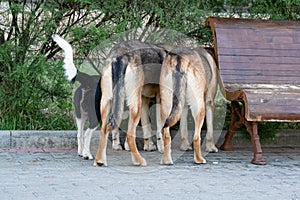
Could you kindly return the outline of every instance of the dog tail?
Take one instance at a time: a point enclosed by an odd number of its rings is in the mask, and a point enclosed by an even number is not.
[[[111,61],[112,71],[113,94],[112,107],[111,114],[109,118],[107,124],[111,127],[109,128],[113,129],[120,125],[122,118],[123,111],[124,107],[125,95],[125,89],[124,84],[125,74],[128,63],[127,57],[125,56],[120,56],[118,57],[113,59],[112,63]]]
[[[99,82],[98,82],[95,94],[95,106],[96,116],[99,122],[101,121],[100,105],[102,94],[100,86],[100,81],[101,83],[100,79]]]
[[[167,64],[172,63],[173,66],[165,66],[171,68],[170,72],[172,73],[173,90],[172,103],[173,101],[171,111],[168,118],[166,120],[164,126],[164,128],[168,127],[173,126],[179,121],[182,113],[185,102],[186,80],[185,74],[186,74],[184,65],[184,61],[180,55],[176,54],[169,53],[169,54],[166,59],[170,59],[173,61],[169,62],[166,62]]]
[[[58,44],[58,46],[62,48],[65,54],[64,63],[63,67],[65,71],[65,75],[68,81],[74,81],[76,77],[77,73],[77,70],[73,62],[73,50],[70,44],[64,39],[58,35],[57,34],[53,34],[55,35],[52,35],[52,39]]]

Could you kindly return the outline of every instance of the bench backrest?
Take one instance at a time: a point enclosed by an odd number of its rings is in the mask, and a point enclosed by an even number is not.
[[[261,87],[266,88],[276,88],[280,86],[290,88],[300,88],[300,22],[244,19],[208,18],[206,22],[213,32],[215,53],[217,62],[222,80],[225,87],[230,90],[238,89],[242,87],[241,89],[253,86],[257,88]]]

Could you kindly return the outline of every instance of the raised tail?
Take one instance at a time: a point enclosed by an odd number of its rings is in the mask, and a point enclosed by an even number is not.
[[[128,64],[128,60],[126,56],[120,56],[118,57],[113,59],[111,63],[112,71],[113,94],[112,107],[111,114],[109,118],[107,124],[111,127],[109,128],[113,129],[119,126],[121,122],[124,108],[125,94],[125,87],[124,83],[126,69]]]
[[[66,76],[68,81],[74,81],[77,74],[77,70],[73,62],[73,51],[71,45],[64,39],[58,35],[57,34],[53,34],[55,35],[52,35],[52,39],[62,48],[65,54],[64,63],[63,67],[65,71],[65,76]]]
[[[170,54],[166,57],[167,61],[168,62],[164,62],[164,65],[174,65],[172,66],[162,66],[164,67],[168,67],[173,70],[169,70],[172,74],[173,81],[173,89],[172,106],[171,111],[168,118],[166,120],[163,128],[173,126],[180,120],[183,109],[185,103],[186,83],[185,72],[183,66],[182,68],[183,61],[181,56],[177,54],[169,53]],[[169,61],[167,60],[170,59]]]

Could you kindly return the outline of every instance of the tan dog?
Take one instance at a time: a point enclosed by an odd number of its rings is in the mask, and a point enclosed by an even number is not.
[[[200,134],[205,115],[207,116],[208,131],[207,134],[207,150],[216,152],[217,150],[214,144],[212,131],[214,105],[213,101],[216,94],[217,83],[215,62],[210,54],[202,48],[195,49],[181,48],[177,48],[170,51],[163,62],[160,80],[161,110],[161,118],[164,123],[163,131],[162,131],[164,142],[164,154],[160,164],[173,164],[171,153],[171,138],[169,128],[177,123],[180,119],[187,119],[182,114],[186,115],[187,106],[189,106],[191,109],[195,124],[195,130],[193,138],[194,146],[194,163],[206,163],[206,161],[201,154],[201,139]]]
[[[165,56],[165,51],[164,49],[151,44],[141,42],[136,40],[132,40],[118,44],[113,47],[108,55],[103,68],[101,82],[102,95],[100,111],[101,113],[102,123],[98,149],[94,164],[95,166],[102,165],[107,166],[106,151],[108,133],[116,131],[120,125],[123,112],[125,98],[129,109],[129,116],[127,136],[128,146],[131,152],[133,164],[145,166],[147,162],[142,157],[138,151],[135,140],[136,138],[136,128],[142,113],[142,95],[147,96],[153,95],[157,96],[158,90],[153,93],[155,89],[150,87],[154,83],[159,83],[159,79],[161,64]],[[162,144],[161,136],[158,136],[157,142]],[[162,126],[158,124],[158,130],[161,130]],[[161,100],[157,99],[158,103]],[[147,94],[148,92],[152,94]]]

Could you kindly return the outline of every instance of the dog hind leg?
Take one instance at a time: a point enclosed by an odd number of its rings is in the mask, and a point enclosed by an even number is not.
[[[102,123],[100,133],[100,137],[98,143],[98,150],[95,158],[94,165],[95,166],[107,166],[107,161],[106,154],[107,144],[109,132],[106,123]],[[105,106],[102,104],[102,100],[101,102],[101,107],[102,108],[101,114],[103,122],[105,122],[109,113],[111,105],[109,101]],[[104,106],[103,108],[102,106],[102,105]]]
[[[201,130],[203,123],[205,115],[205,109],[203,105],[203,109],[202,107],[199,112],[195,117],[195,131],[193,139],[194,149],[194,162],[197,164],[206,163],[206,160],[202,157],[201,152],[201,135],[200,137]]]
[[[91,139],[93,132],[98,128],[96,127],[94,128],[89,128],[85,131],[84,136],[84,141],[83,154],[83,158],[87,160],[92,160],[93,158],[93,157],[90,151],[90,145]]]
[[[170,67],[166,66],[162,68],[162,69],[160,77],[160,94],[161,102],[161,123],[165,123],[170,114],[173,102],[172,103],[172,99],[170,102],[170,97],[172,97],[173,93],[173,86],[172,88],[173,81],[172,70],[171,72],[169,68]],[[168,165],[172,165],[173,163],[171,153],[171,139],[169,127],[166,127],[162,129],[162,135],[164,147],[163,155],[160,163],[163,164]],[[164,62],[170,61],[166,59]],[[164,126],[164,124],[161,125]],[[167,62],[166,65],[168,64]]]
[[[161,102],[160,95],[157,95],[156,98],[156,118],[157,130],[156,134],[157,140],[157,148],[160,153],[163,153],[164,151],[164,146],[162,133],[163,123],[161,117]]]
[[[204,83],[205,78],[201,76],[201,73],[195,73],[197,74],[189,73],[187,81],[187,103],[191,108],[192,115],[194,119],[195,127],[193,139],[194,153],[194,162],[197,164],[206,163],[206,160],[202,157],[201,152],[201,135],[200,135],[204,120],[205,116],[205,102],[204,98],[205,92],[205,81]]]
[[[173,163],[171,153],[171,137],[169,127],[165,128],[163,128],[162,133],[164,144],[164,151],[163,156],[161,160],[160,164],[168,165],[172,165]]]
[[[120,134],[118,129],[115,129],[111,131],[112,133],[112,149],[116,151],[123,150],[123,149],[120,143]]]
[[[77,133],[78,154],[78,155],[82,157],[83,156],[84,140],[84,126],[87,116],[83,114],[81,114],[81,118],[77,118],[76,116]]]
[[[140,111],[136,113],[135,111],[131,110],[130,111],[130,117],[128,125],[127,138],[129,148],[131,153],[132,159],[133,164],[136,165],[146,166],[147,165],[146,160],[142,157],[138,151],[136,144],[136,128],[139,121],[141,111]]]
[[[209,152],[218,152],[218,150],[216,146],[215,147],[213,123],[214,123],[214,107],[215,109],[214,101],[217,91],[218,86],[217,67],[214,58],[206,51],[202,51],[204,55],[208,62],[208,65],[203,65],[206,66],[206,72],[207,71],[211,72],[211,78],[209,83],[208,84],[208,89],[206,93],[206,100],[205,98],[206,104],[206,123],[207,127],[206,142],[206,151]],[[209,68],[210,70],[207,69]]]
[[[156,149],[156,147],[153,142],[152,137],[152,133],[151,124],[149,120],[150,113],[149,108],[150,98],[144,97],[142,99],[142,108],[141,121],[143,133],[144,143],[144,151],[155,151]]]
[[[209,152],[218,152],[218,150],[216,146],[215,145],[213,130],[213,123],[214,107],[214,103],[213,101],[210,101],[206,102],[206,123],[207,127],[206,142],[206,151]]]
[[[126,71],[125,78],[125,89],[127,101],[127,105],[129,106],[129,116],[127,136],[128,145],[131,153],[132,159],[133,164],[136,165],[145,166],[147,165],[146,161],[140,154],[137,148],[136,143],[136,128],[140,119],[141,119],[142,107],[142,92],[144,81],[144,76],[143,72],[141,68],[137,67],[128,66]],[[135,66],[134,62],[132,66]]]
[[[102,95],[100,107],[101,119],[103,123],[101,124],[100,137],[98,143],[98,148],[96,156],[94,162],[94,166],[107,166],[107,162],[106,153],[108,137],[109,133],[108,128],[109,128],[107,124],[108,118],[111,110],[113,94],[112,91],[112,84],[111,73],[112,73],[109,62],[106,62],[106,63],[103,69],[102,74],[101,83]]]
[[[191,150],[192,150],[192,148],[189,142],[188,137],[188,125],[187,121],[188,113],[188,107],[185,107],[183,110],[180,122],[180,134],[181,138],[180,143],[180,150],[184,151]]]

